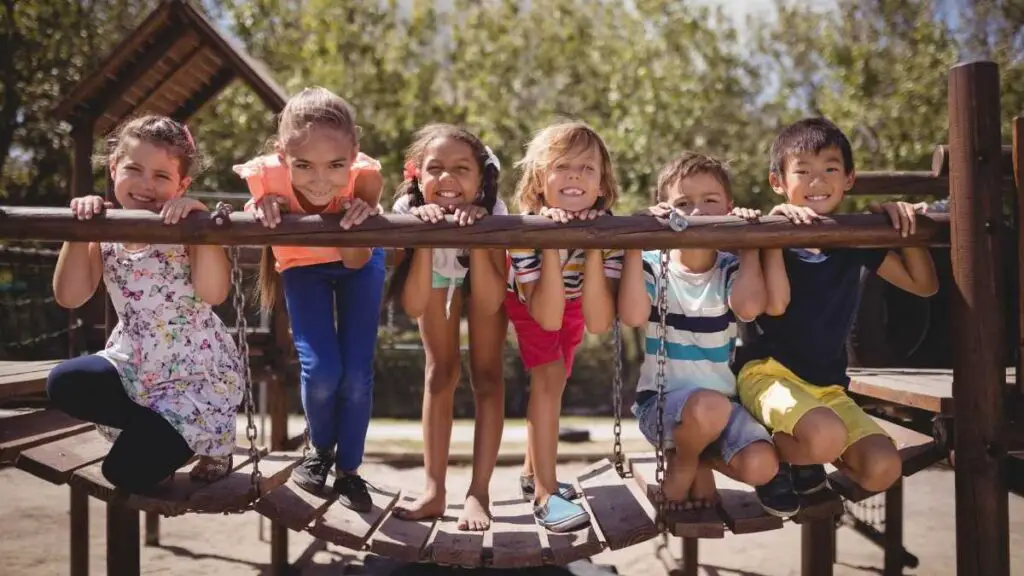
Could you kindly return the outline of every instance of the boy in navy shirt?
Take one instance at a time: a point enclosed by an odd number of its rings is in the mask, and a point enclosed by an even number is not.
[[[863,488],[877,493],[886,490],[900,477],[902,463],[892,439],[847,395],[846,345],[860,297],[860,277],[865,268],[897,287],[923,297],[932,296],[939,286],[928,248],[904,248],[900,250],[853,248],[825,249],[802,248],[782,251],[790,286],[789,305],[770,308],[753,323],[736,356],[738,394],[744,406],[773,433],[773,439],[782,461],[791,463],[793,487],[798,494],[811,494],[828,486],[823,464],[832,462]],[[771,146],[769,181],[774,191],[788,201],[775,207],[770,214],[783,214],[796,223],[807,224],[835,211],[856,180],[851,145],[841,130],[827,119],[813,118],[799,121],[782,130]],[[915,207],[902,201],[872,206],[872,211],[888,214],[894,227],[905,236],[915,231]]]

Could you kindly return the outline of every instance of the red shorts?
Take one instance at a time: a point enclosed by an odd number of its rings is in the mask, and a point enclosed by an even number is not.
[[[582,341],[585,328],[580,299],[566,300],[561,329],[557,331],[546,331],[530,316],[527,306],[520,301],[515,293],[506,292],[505,306],[508,316],[515,329],[523,363],[527,370],[558,360],[564,361],[567,379],[571,373],[575,350]]]

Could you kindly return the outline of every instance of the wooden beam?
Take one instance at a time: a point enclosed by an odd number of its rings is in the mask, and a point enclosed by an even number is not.
[[[152,110],[152,101],[162,93],[169,82],[187,66],[202,57],[203,44],[196,38],[196,43],[174,64],[170,68],[157,82],[153,87],[149,90],[135,103],[130,106],[119,116],[126,117],[130,117],[140,113],[146,113]],[[166,54],[161,54],[160,58],[166,57]]]
[[[673,232],[665,222],[648,216],[607,216],[593,221],[558,224],[539,216],[491,216],[470,227],[459,227],[450,216],[444,224],[428,224],[408,215],[375,216],[347,232],[339,226],[339,215],[311,216],[286,215],[277,227],[269,230],[247,213],[232,213],[229,223],[220,226],[207,214],[195,213],[175,226],[164,225],[158,214],[139,210],[112,210],[86,221],[77,221],[68,208],[0,206],[0,238],[77,241],[106,241],[232,245],[356,246],[403,247],[467,247],[608,248],[645,249],[711,247],[727,250],[745,248],[873,246],[880,247],[943,245],[948,242],[948,214],[936,214],[919,217],[915,234],[902,238],[884,215],[864,214],[837,215],[814,225],[794,225],[782,216],[765,217],[754,225],[732,216],[690,218],[685,232]]]
[[[948,176],[949,170],[949,145],[937,145],[933,153],[932,162],[932,174],[935,176]],[[1000,177],[1009,177],[1014,175],[1013,147],[1009,145],[1005,145],[1000,147]]]
[[[944,177],[938,177],[927,171],[901,171],[897,172],[857,172],[853,189],[848,194],[856,195],[928,195],[942,197],[948,195],[948,179]]]
[[[200,89],[194,93],[171,114],[171,117],[181,122],[185,122],[192,116],[201,109],[203,105],[213,99],[236,78],[235,72],[230,67],[225,67],[220,70]]]
[[[1024,394],[1024,225],[1021,220],[1024,216],[1024,117],[1014,117],[1012,128],[1012,160],[1016,198],[1016,212],[1015,225],[1017,229],[1016,247],[1017,251],[1018,283],[1017,303],[1019,320],[1017,337],[1018,341],[1018,350],[1015,379],[1019,393]]]
[[[951,254],[955,288],[951,295],[952,340],[954,355],[954,396],[956,469],[955,473],[957,557],[958,576],[1009,576],[1007,485],[1005,475],[1006,453],[1002,391],[1005,385],[1003,332],[1004,296],[1001,253],[1004,230],[1001,195],[999,189],[1001,152],[1000,125],[999,70],[995,62],[977,61],[953,66],[948,79],[948,108],[950,141],[949,162],[952,203],[951,232],[953,243]]]
[[[94,138],[93,129],[95,124],[92,117],[80,116],[74,122],[71,134],[74,148],[73,155],[71,183],[69,193],[69,199],[85,196],[93,193],[95,187],[93,167]]]

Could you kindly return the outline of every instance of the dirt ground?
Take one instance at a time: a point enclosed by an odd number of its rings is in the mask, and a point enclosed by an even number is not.
[[[0,562],[0,574],[6,576],[67,574],[69,558],[68,525],[68,488],[48,485],[23,472],[11,468],[0,470]],[[178,574],[222,576],[268,574],[269,545],[260,539],[260,516],[253,513],[239,516],[191,516],[161,520],[161,546],[142,549],[142,569],[145,574]],[[955,539],[953,509],[953,473],[933,468],[906,480],[906,547],[920,558],[920,565],[904,573],[932,576],[955,573]],[[704,576],[782,576],[799,574],[800,528],[787,524],[786,528],[773,532],[701,541],[700,558]],[[307,555],[302,574],[389,574],[446,573],[451,570],[402,565],[331,546]],[[604,566],[613,566],[619,573],[652,576],[668,574],[664,564],[658,559],[656,542],[648,542],[624,550],[603,553],[593,559],[593,565],[574,566],[573,573],[582,574]],[[838,576],[880,574],[882,552],[848,528],[839,531],[839,562],[835,571]],[[101,502],[90,500],[90,566],[93,574],[105,574],[105,508]],[[1024,500],[1010,496],[1012,573],[1024,573]],[[381,464],[366,464],[364,475],[391,486],[418,486],[422,480],[422,468],[395,468]],[[492,485],[497,498],[514,495],[518,468],[504,466],[497,471]],[[462,494],[469,482],[468,467],[452,467],[449,480],[449,501]],[[306,534],[290,533],[289,543],[292,562],[301,557],[314,540]],[[560,465],[561,474],[568,476],[586,465],[581,463]],[[674,554],[679,555],[678,543],[672,544]]]

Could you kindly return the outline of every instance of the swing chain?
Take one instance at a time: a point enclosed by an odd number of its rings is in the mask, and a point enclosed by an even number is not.
[[[613,428],[614,442],[613,446],[614,464],[616,471],[620,477],[625,478],[624,461],[621,440],[621,432],[622,390],[623,386],[622,377],[622,356],[623,350],[621,324],[617,319],[613,325],[614,356],[613,379],[613,400],[614,422]]]
[[[660,267],[656,295],[657,293],[658,322],[657,333],[659,344],[657,354],[657,367],[656,384],[657,388],[656,419],[656,429],[658,442],[655,448],[656,458],[655,480],[659,488],[663,486],[665,478],[665,437],[664,422],[667,354],[666,353],[667,329],[666,325],[668,280],[669,250],[661,250],[660,255]],[[663,492],[660,488],[655,494],[655,504],[657,512],[657,530],[663,534],[666,532],[665,511],[666,504]]]
[[[236,317],[235,328],[244,384],[243,391],[243,404],[246,415],[246,438],[248,442],[249,456],[253,465],[250,477],[253,501],[260,496],[259,491],[261,476],[259,468],[260,452],[256,447],[257,429],[255,422],[255,411],[248,339],[248,325],[246,315],[246,303],[242,269],[240,265],[241,246],[230,246],[229,251],[231,270],[230,275],[233,293],[233,301]],[[229,225],[226,215],[231,213],[231,206],[222,202],[216,206],[215,214],[220,214]]]

